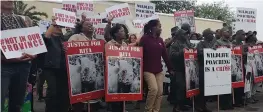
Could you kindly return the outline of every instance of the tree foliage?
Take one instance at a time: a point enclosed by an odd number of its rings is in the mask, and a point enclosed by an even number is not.
[[[231,9],[228,5],[223,2],[215,2],[213,3],[207,3],[195,6],[195,16],[197,17],[211,19],[220,20],[228,24],[228,25],[231,24],[232,21],[234,17],[234,13],[229,9]]]
[[[42,20],[41,19],[41,16],[43,16],[47,18],[48,17],[47,13],[43,12],[40,12],[36,11],[36,7],[34,6],[30,6],[29,8],[27,3],[26,5],[23,1],[14,1],[14,11],[13,9],[14,14],[20,15],[27,16],[33,20],[33,24],[34,26],[38,25],[38,21]]]
[[[195,11],[195,17],[205,18],[210,19],[221,20],[225,22],[229,25],[231,23],[234,16],[233,17],[233,12],[230,11],[230,7],[222,2],[206,3],[200,5],[196,5],[196,0],[175,1],[169,1],[164,0],[160,1],[150,1],[156,5],[156,12],[163,13],[173,14],[175,12],[173,11],[189,10],[194,9]]]
[[[163,1],[150,1],[156,5],[156,12],[162,13],[166,13],[170,14],[175,12],[173,11],[188,10],[193,9],[196,1],[195,0],[187,1],[167,1],[161,0]]]

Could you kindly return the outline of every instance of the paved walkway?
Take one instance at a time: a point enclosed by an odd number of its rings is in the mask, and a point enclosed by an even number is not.
[[[260,89],[262,92],[257,94],[256,98],[261,101],[257,102],[259,103],[254,104],[250,104],[244,108],[235,108],[234,110],[228,111],[219,111],[222,112],[263,112],[263,92],[263,88],[260,88]],[[40,102],[36,101],[37,99],[35,95],[34,100],[35,98],[34,103],[34,108],[35,112],[45,112],[44,110],[45,104],[44,102]],[[166,101],[166,97],[164,97],[163,100],[162,107],[160,112],[172,112],[172,105],[171,105]],[[208,108],[213,110],[213,112],[216,112],[217,110],[217,103],[215,102],[210,103],[209,101],[208,106]],[[130,110],[129,108],[131,108],[131,104],[127,105],[127,109],[128,108],[129,112],[143,112],[144,104],[141,104],[141,109],[139,110]],[[99,112],[106,112],[106,110],[102,110]],[[192,110],[188,111],[186,112],[192,112]]]

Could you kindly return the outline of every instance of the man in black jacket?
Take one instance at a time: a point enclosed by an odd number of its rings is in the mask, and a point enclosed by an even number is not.
[[[197,46],[198,54],[199,71],[199,85],[200,93],[196,98],[196,110],[199,112],[209,112],[211,111],[207,109],[206,104],[206,100],[204,94],[204,62],[203,49],[206,48],[214,48],[214,43],[215,43],[214,39],[215,37],[213,36],[214,32],[209,29],[207,29],[203,31],[204,41],[199,42]]]
[[[65,53],[63,45],[63,35],[60,26],[56,25],[54,18],[52,21],[53,22],[51,26],[48,29],[45,35],[45,43],[47,47],[48,52],[45,54],[44,71],[43,71],[47,81],[48,86],[47,90],[46,101],[46,112],[67,112],[69,108],[69,97],[67,71],[66,73]]]

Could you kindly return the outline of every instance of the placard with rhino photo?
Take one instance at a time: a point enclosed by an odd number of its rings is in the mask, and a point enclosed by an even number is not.
[[[122,49],[123,48],[117,49],[107,49],[107,45],[106,48],[106,77],[106,86],[105,90],[106,94],[106,101],[124,101],[137,100],[141,100],[142,96],[142,54],[141,50],[134,52],[131,47],[126,46],[126,48]],[[126,53],[122,52],[122,51],[126,50]],[[124,55],[124,54],[128,54],[129,55]],[[135,47],[138,48],[140,47]]]
[[[96,99],[100,98],[104,96],[104,54],[104,42],[102,41],[84,41],[82,42],[71,42],[65,43],[66,51],[66,58],[68,73],[68,80],[69,90],[70,100],[71,104],[79,102],[87,101],[92,99]]]

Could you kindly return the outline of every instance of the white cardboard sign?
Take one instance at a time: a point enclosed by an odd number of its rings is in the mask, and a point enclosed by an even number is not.
[[[30,28],[26,28],[7,30],[1,31],[1,45],[0,47],[3,54],[5,55],[6,59],[18,58],[22,56],[22,53],[26,53],[29,54],[34,55],[42,53],[47,52],[47,50],[43,39],[40,33],[40,28],[38,27],[28,27]]]
[[[209,49],[204,49],[204,80],[205,82],[204,86],[205,92],[205,96],[217,95],[226,94],[231,94],[232,82],[231,77],[232,79],[231,72],[231,49],[227,48],[218,48],[217,50]]]
[[[96,30],[95,31],[96,37],[97,39],[101,39],[104,40],[104,30],[107,24],[108,23],[102,23],[98,24],[95,28]]]
[[[76,14],[73,12],[68,11],[60,9],[53,8],[53,12],[55,17],[56,17],[56,24],[62,26],[74,28],[75,27],[76,19]]]
[[[105,8],[107,15],[108,15],[114,18],[113,21],[114,22],[124,20],[133,18],[132,17],[132,16],[128,3],[124,3],[124,4],[115,5],[106,9]]]
[[[137,19],[142,19],[150,17],[154,14],[155,14],[155,4],[147,2],[139,2],[135,4],[135,14]]]

